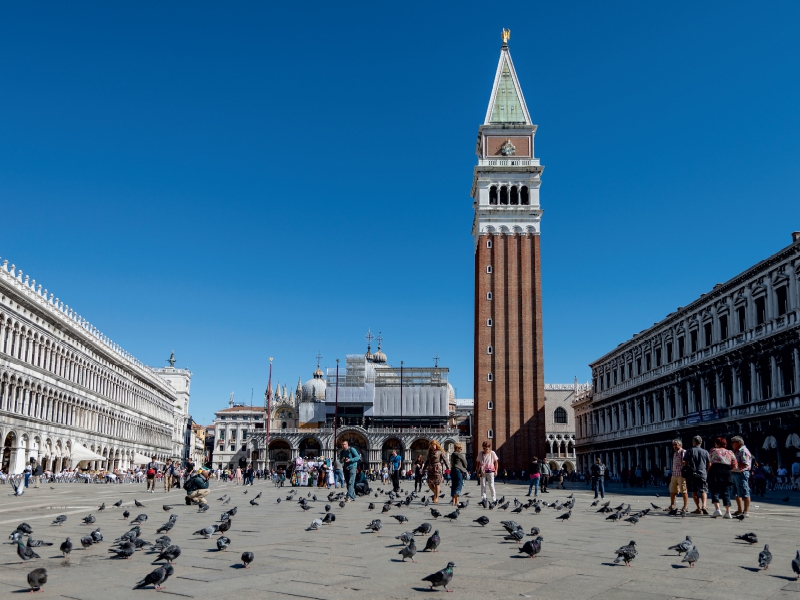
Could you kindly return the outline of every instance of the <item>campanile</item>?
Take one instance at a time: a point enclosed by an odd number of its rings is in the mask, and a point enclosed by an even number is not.
[[[475,243],[474,408],[473,452],[476,457],[483,441],[490,440],[500,459],[500,469],[520,471],[527,468],[533,454],[545,459],[544,389],[540,260],[540,226],[542,211],[539,201],[539,190],[543,168],[534,156],[534,137],[538,127],[532,123],[508,47],[509,30],[503,30],[503,43],[485,120],[479,128],[476,150],[479,164],[475,167],[471,193],[475,210],[472,231]]]

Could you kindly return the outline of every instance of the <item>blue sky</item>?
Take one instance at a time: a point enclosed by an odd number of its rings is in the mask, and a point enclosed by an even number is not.
[[[366,330],[381,331],[392,364],[429,365],[438,353],[461,397],[472,397],[472,295],[471,182],[477,129],[484,116],[499,55],[501,27],[511,28],[510,47],[537,133],[535,152],[545,166],[541,195],[545,373],[548,383],[589,379],[588,362],[764,257],[789,244],[791,230],[800,230],[797,166],[800,162],[800,3],[494,3],[83,3],[5,3],[0,20],[0,201],[5,217],[0,252],[145,363],[161,366],[174,348],[179,365],[193,370],[192,414],[206,423],[235,390],[237,401],[262,400],[269,356],[275,357],[274,378],[291,385],[310,377],[320,350],[325,368],[349,353],[364,352]]]

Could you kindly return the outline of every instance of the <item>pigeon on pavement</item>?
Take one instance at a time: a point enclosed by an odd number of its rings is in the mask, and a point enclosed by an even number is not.
[[[690,550],[686,553],[681,562],[688,562],[691,568],[693,568],[695,563],[699,560],[699,552],[695,546]]]
[[[28,574],[27,579],[28,583],[31,588],[31,592],[37,592],[42,591],[41,589],[47,582],[47,573],[46,569],[42,568],[37,568],[32,571]]]
[[[223,551],[227,549],[231,542],[230,538],[226,536],[221,536],[216,540],[217,550],[219,551]]]
[[[558,516],[557,518],[556,516],[556,520],[560,520],[565,521],[570,519],[572,510],[571,512],[571,510],[566,513]]]
[[[134,503],[136,507],[145,507],[145,505],[137,500],[135,499],[134,498]]]
[[[631,566],[631,563],[637,554],[635,547],[636,542],[632,540],[629,544],[620,548],[616,552],[617,556],[613,562],[618,563],[622,560],[626,566]]]
[[[60,545],[60,550],[64,558],[68,558],[68,556],[72,550],[72,544],[69,537],[67,537],[65,542]]]
[[[413,530],[413,533],[423,535],[428,535],[432,529],[432,526],[428,523],[422,523],[420,526]]]
[[[484,527],[490,522],[487,516],[482,516],[477,519],[472,522],[474,522],[478,523],[483,527]]]
[[[60,515],[56,517],[56,518],[52,523],[52,524],[61,526],[67,520],[67,516],[65,515]]]
[[[423,551],[428,551],[435,552],[439,551],[437,549],[441,542],[438,529],[427,539],[426,545]]]
[[[17,553],[23,562],[29,560],[41,558],[32,548],[28,548],[22,540],[17,541]]]
[[[253,562],[254,558],[254,554],[251,552],[247,551],[242,553],[241,558],[244,568],[249,568],[249,565]]]
[[[459,517],[460,513],[460,509],[456,509],[455,511],[449,514],[443,516],[446,518],[451,520],[452,521],[457,521]]]
[[[798,550],[795,557],[792,561],[791,565],[793,572],[797,575],[797,579],[800,579],[800,550]]]
[[[109,552],[115,553],[117,558],[121,558],[128,559],[133,555],[136,549],[135,544],[129,541],[125,541],[120,544],[118,548],[109,548]]]
[[[202,535],[205,539],[209,538],[220,529],[217,525],[211,525],[195,532],[193,535]]]
[[[691,537],[687,535],[685,540],[675,545],[668,548],[668,550],[675,550],[679,554],[681,554],[689,551],[693,546]]]
[[[749,532],[742,535],[736,536],[736,539],[740,539],[747,542],[751,545],[758,543],[758,538],[756,534],[751,532]]]
[[[159,590],[162,589],[162,585],[170,575],[174,574],[174,569],[170,564],[166,565],[160,566],[147,575],[147,576],[136,584],[133,589],[140,589],[152,584],[155,590]]]
[[[431,587],[431,591],[434,587],[444,586],[445,590],[448,592],[452,591],[447,586],[451,581],[453,577],[453,569],[455,566],[453,562],[449,562],[445,568],[422,579],[422,581],[428,581]]]
[[[175,545],[170,545],[167,549],[162,551],[156,559],[156,561],[165,560],[170,564],[181,555],[181,550],[179,546]]]
[[[540,536],[528,541],[517,551],[528,554],[531,558],[535,558],[536,554],[541,553],[541,544],[544,539]]]
[[[84,523],[88,525],[91,524],[95,523],[96,520],[94,516],[90,514],[82,519]]]
[[[769,549],[769,545],[767,543],[763,550],[759,554],[758,558],[759,566],[767,571],[772,560],[772,554]]]
[[[382,527],[382,523],[380,519],[375,519],[367,525],[366,528],[371,530],[376,533],[380,531]]]
[[[399,554],[403,556],[403,561],[404,563],[406,558],[411,558],[412,562],[416,563],[414,557],[417,551],[414,538],[412,537],[408,546],[400,550]]]

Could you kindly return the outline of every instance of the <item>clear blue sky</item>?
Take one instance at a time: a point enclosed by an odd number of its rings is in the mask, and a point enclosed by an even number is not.
[[[428,365],[438,353],[461,397],[472,397],[473,242],[470,189],[477,129],[484,117],[499,53],[501,27],[511,28],[511,51],[537,132],[535,152],[545,166],[541,192],[545,365],[548,383],[590,378],[587,363],[733,275],[790,243],[790,231],[800,229],[800,63],[800,4],[796,3],[419,3],[6,3],[0,17],[0,199],[4,217],[0,256],[13,262],[147,364],[162,365],[174,348],[179,365],[193,370],[192,414],[207,423],[235,389],[237,400],[262,399],[269,355],[275,357],[274,378],[292,385],[311,376],[319,350],[326,368],[348,353],[364,352],[366,328],[382,332],[391,364]]]

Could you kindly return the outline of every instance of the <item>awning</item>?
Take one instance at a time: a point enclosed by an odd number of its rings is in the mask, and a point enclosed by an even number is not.
[[[786,448],[794,447],[795,448],[800,449],[800,438],[797,434],[793,433],[788,436],[785,444]]]
[[[139,465],[143,465],[153,461],[153,459],[142,454],[138,452],[134,452],[133,463]],[[153,462],[160,463],[164,461],[156,460]]]
[[[776,449],[778,445],[776,440],[774,436],[767,436],[764,441],[762,448],[764,450]]]
[[[79,444],[77,444],[71,447],[70,457],[73,462],[94,461],[105,461],[106,458],[98,454]]]

